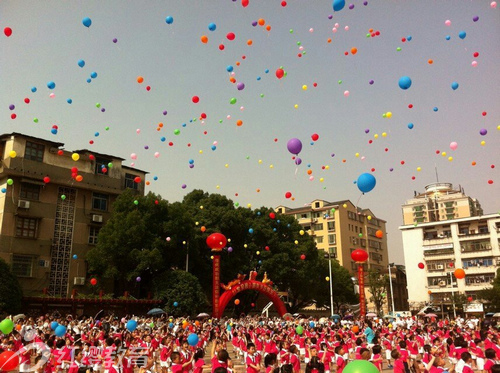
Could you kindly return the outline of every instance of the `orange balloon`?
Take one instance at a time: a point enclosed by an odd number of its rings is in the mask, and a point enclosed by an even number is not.
[[[266,28],[267,31],[270,31],[271,30],[271,26],[269,25],[267,25]]]
[[[258,24],[261,26],[263,26],[265,24],[265,20],[261,18],[261,19],[258,20]]]
[[[208,41],[208,37],[206,35],[202,35],[204,36],[201,36],[201,42],[203,43],[207,43]]]
[[[205,232],[206,231],[206,227],[204,226],[203,226],[200,228],[201,232]]]
[[[351,332],[357,333],[359,332],[359,328],[356,324],[355,326],[353,326],[351,330],[353,331]]]
[[[247,42],[247,45],[251,46],[253,43],[253,42],[250,38]]]
[[[235,83],[236,81],[237,80],[233,77],[229,77],[231,78],[229,79],[231,83]]]
[[[433,60],[431,59],[429,59],[428,62],[428,64],[433,64]]]
[[[431,289],[430,291],[429,289],[428,294],[431,295],[432,293]]]
[[[375,234],[377,238],[382,238],[383,236],[383,232],[381,230],[377,230]]]
[[[356,54],[358,50],[356,50],[358,49],[354,47],[352,49],[351,47],[351,52],[354,56]]]
[[[236,126],[242,126],[243,122],[242,120],[237,120],[236,124],[238,125]]]
[[[143,83],[144,79],[142,76],[138,76],[137,78],[137,82],[140,84]]]
[[[454,274],[457,279],[461,279],[465,278],[465,271],[463,269],[459,268],[457,268],[454,272]]]
[[[81,175],[77,175],[75,178],[75,179],[77,182],[81,182],[83,180],[83,176]]]
[[[307,170],[307,174],[310,175],[312,174],[312,170],[308,169],[310,170]]]
[[[239,305],[240,304],[240,300],[238,299],[237,299],[234,301],[235,305]]]
[[[16,330],[18,331],[21,330],[22,327],[21,324],[17,324],[16,326]]]
[[[331,43],[332,39],[330,38],[328,38],[327,41],[327,43]]]

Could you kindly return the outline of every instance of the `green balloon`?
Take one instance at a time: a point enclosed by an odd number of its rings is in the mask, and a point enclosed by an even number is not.
[[[233,98],[230,99],[230,104],[235,104],[237,101],[237,99],[233,97]]]
[[[179,135],[180,134],[180,130],[179,129],[175,129],[174,131],[174,135]]]
[[[96,106],[98,108],[100,108],[101,104],[100,103],[96,103],[95,107]]]
[[[63,193],[63,195],[61,195],[61,199],[64,200],[66,199],[66,197]]]
[[[7,182],[7,184],[10,185],[8,186],[13,185],[14,181],[12,179],[8,179]]]
[[[33,120],[35,123],[38,123],[38,118],[35,117]]]
[[[11,333],[14,328],[14,323],[9,319],[5,319],[1,322],[0,323],[0,330],[3,334],[7,334]]]
[[[106,126],[105,129],[107,132],[109,130],[109,126]]]
[[[345,370],[344,368],[343,373],[379,373],[378,369],[375,365],[368,361],[364,360],[354,360],[346,365]]]
[[[296,327],[296,332],[298,335],[302,335],[303,333],[303,327],[300,325]]]
[[[108,163],[108,167],[109,169],[113,168],[113,163],[111,162]]]
[[[139,201],[138,200],[134,200],[134,204],[137,205],[139,204]]]

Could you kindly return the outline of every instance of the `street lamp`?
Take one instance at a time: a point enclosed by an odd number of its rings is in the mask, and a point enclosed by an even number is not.
[[[393,289],[392,280],[391,267],[394,266],[394,263],[389,263],[388,267],[390,284],[391,299],[392,309],[392,316],[394,316],[395,310],[394,302]]]
[[[336,258],[336,256],[329,248],[329,253],[325,254],[325,258],[329,259],[328,260],[329,266],[329,280],[330,296],[331,316],[332,318],[334,314],[333,307],[333,296],[332,277],[332,271],[331,260]]]
[[[363,263],[367,261],[368,257],[368,253],[361,249],[355,249],[351,254],[351,259],[358,264],[358,281],[359,291],[360,313],[360,318],[364,318],[366,314],[365,294],[364,289],[364,274]]]

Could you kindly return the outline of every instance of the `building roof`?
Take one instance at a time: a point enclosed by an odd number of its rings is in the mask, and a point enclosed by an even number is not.
[[[500,214],[496,213],[491,213],[491,214],[466,217],[446,220],[427,222],[423,223],[419,223],[416,225],[412,224],[400,226],[399,225],[398,229],[403,230],[407,230],[417,228],[432,227],[438,225],[445,225],[455,223],[488,219],[500,218]]]
[[[3,139],[9,138],[13,136],[16,137],[20,137],[46,143],[46,144],[50,144],[51,146],[59,148],[64,146],[64,143],[55,142],[48,140],[20,133],[14,132],[13,132],[9,134],[7,133],[0,135],[0,140],[5,140]]]
[[[99,153],[88,149],[81,149],[79,150],[74,150],[73,152],[81,154],[87,153],[91,154],[95,156],[99,156],[116,159],[122,161],[126,159],[120,157],[103,153]]]
[[[148,173],[150,172],[146,171],[133,167],[127,166],[122,164],[122,168],[128,169],[141,172],[145,174],[150,174]]]

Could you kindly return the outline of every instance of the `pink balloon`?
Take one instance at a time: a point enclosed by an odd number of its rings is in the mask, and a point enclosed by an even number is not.
[[[494,9],[495,9],[497,5],[498,4],[494,1],[490,3],[490,7]]]
[[[477,67],[477,61],[474,61],[471,63],[472,67]]]
[[[458,146],[459,145],[455,142],[451,142],[450,144],[450,148],[453,150],[456,150]]]
[[[445,23],[446,26],[450,26],[451,25],[451,21],[450,20],[446,20]]]
[[[131,159],[136,160],[137,159],[137,155],[134,153],[133,152],[130,156]]]
[[[350,92],[346,90],[345,92],[344,90],[344,96],[347,97],[349,96]]]

